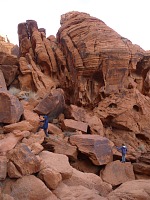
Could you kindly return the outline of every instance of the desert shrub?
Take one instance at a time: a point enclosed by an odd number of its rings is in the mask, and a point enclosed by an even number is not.
[[[9,93],[16,96],[18,93],[19,95],[19,93],[21,90],[17,88],[13,87],[10,87],[8,91],[9,91]]]
[[[9,90],[10,93],[15,96],[20,100],[24,100],[29,101],[30,99],[37,100],[38,98],[38,96],[36,92],[30,91],[21,91],[21,90],[14,87],[11,87]]]

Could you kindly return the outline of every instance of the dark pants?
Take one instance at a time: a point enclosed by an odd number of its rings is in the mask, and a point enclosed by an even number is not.
[[[122,155],[122,162],[126,162],[126,158],[124,157],[127,155],[123,154]]]
[[[47,137],[49,137],[47,129],[43,128],[43,126],[39,126],[41,127],[38,127],[37,131],[38,133],[40,129],[43,129],[46,136]]]

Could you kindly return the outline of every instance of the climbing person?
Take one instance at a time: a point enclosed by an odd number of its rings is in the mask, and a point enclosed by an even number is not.
[[[123,145],[122,143],[122,146],[120,147],[116,147],[118,151],[120,151],[122,154],[122,161],[120,162],[125,163],[126,162],[126,158],[127,148],[124,143]]]
[[[48,117],[49,116],[45,115],[43,116],[44,120],[40,120],[40,122],[43,122],[43,125],[38,127],[37,133],[40,129],[43,129],[45,133],[46,137],[49,137],[48,130],[48,120],[49,122]]]

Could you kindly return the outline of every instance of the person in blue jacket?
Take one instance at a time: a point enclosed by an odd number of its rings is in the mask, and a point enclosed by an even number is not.
[[[38,129],[37,132],[41,129],[43,129],[45,133],[46,137],[49,137],[48,130],[48,121],[49,123],[48,117],[49,116],[45,115],[43,116],[44,120],[40,120],[40,122],[43,122],[43,124],[41,127],[40,125]]]
[[[118,151],[119,150],[122,154],[122,161],[120,162],[125,163],[126,162],[126,158],[127,148],[124,143],[123,145],[122,143],[122,146],[120,147],[116,147]]]

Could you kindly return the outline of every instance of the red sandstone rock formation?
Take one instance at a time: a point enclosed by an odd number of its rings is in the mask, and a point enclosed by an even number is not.
[[[0,36],[0,52],[2,52],[6,53],[11,54],[11,51],[15,45],[11,43],[9,42],[11,41],[6,41],[4,37]]]
[[[128,148],[127,161],[132,161],[136,178],[149,178],[149,158],[143,155],[140,157],[141,153],[150,150],[149,123],[149,117],[150,100],[149,96],[150,83],[149,76],[150,72],[149,61],[150,55],[138,46],[133,44],[127,39],[122,37],[103,22],[85,13],[71,12],[61,16],[61,25],[56,38],[52,36],[46,37],[46,30],[38,28],[37,22],[32,19],[18,25],[19,45],[19,63],[16,57],[0,51],[0,93],[2,97],[0,103],[0,155],[0,177],[2,181],[0,191],[0,198],[19,199],[41,199],[46,200],[51,199],[103,199],[136,198],[150,198],[146,188],[149,182],[145,180],[141,182],[137,181],[129,182],[134,176],[131,162],[123,164],[116,160],[121,159],[121,154],[116,149],[114,145],[120,146],[124,141]],[[39,122],[38,114],[48,114],[51,121],[48,128],[51,137],[46,138],[43,130],[36,133]],[[7,89],[15,86],[21,90],[16,96],[8,94]],[[30,91],[36,93],[39,98],[24,98]],[[112,193],[112,186],[117,186],[123,184]],[[7,94],[7,100],[1,94]],[[101,171],[103,181],[99,175]],[[20,109],[23,104],[24,110]],[[114,168],[118,168],[114,173]],[[135,187],[132,191],[133,183]],[[13,123],[8,125],[4,123]]]
[[[83,105],[91,104],[93,105],[99,102],[104,95],[108,95],[112,93],[117,93],[121,90],[128,87],[128,77],[130,72],[136,69],[136,65],[144,56],[144,50],[137,46],[132,44],[128,39],[122,37],[117,33],[106,25],[104,22],[85,13],[74,12],[70,12],[61,16],[61,26],[57,34],[57,40],[67,60],[69,73],[72,78],[68,82],[68,88],[64,88],[68,93],[72,97],[68,96],[69,100],[73,103],[79,103]]]

